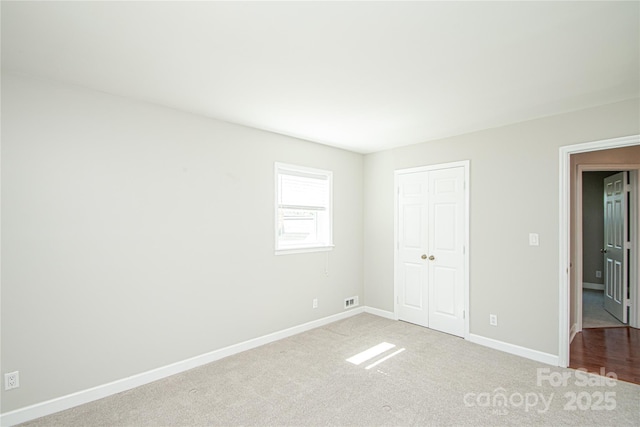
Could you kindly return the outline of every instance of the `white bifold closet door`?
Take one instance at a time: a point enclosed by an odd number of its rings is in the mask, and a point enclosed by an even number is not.
[[[399,319],[462,337],[464,333],[464,256],[465,172],[463,167],[448,168],[402,174],[398,175],[398,216],[396,281],[397,311]]]

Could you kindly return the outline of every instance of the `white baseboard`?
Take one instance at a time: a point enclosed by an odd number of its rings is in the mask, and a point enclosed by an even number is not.
[[[469,341],[488,347],[505,352],[540,362],[555,366],[559,366],[559,356],[547,353],[496,340],[478,335],[470,334],[469,337]]]
[[[373,314],[385,313],[381,310],[368,311],[368,307],[357,307],[347,311],[283,330],[210,352],[188,359],[112,382],[12,411],[0,415],[0,426],[12,426],[81,405],[150,383],[224,358],[251,349],[350,317],[367,311]]]
[[[579,324],[575,323],[571,326],[570,331],[569,343],[571,343],[575,337],[578,331],[578,325]]]
[[[604,284],[598,284],[586,282],[583,282],[583,289],[602,290],[603,292],[604,288]]]
[[[364,313],[369,313],[374,315],[392,320],[398,320],[394,312],[387,311],[372,307],[365,306],[364,309]]]

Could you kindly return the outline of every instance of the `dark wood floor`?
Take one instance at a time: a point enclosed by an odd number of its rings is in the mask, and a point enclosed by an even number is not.
[[[614,372],[620,380],[640,384],[640,329],[625,327],[614,327],[610,328],[597,328],[585,329],[576,335],[570,346],[570,367],[575,369],[582,368],[595,373],[600,373],[601,368],[605,368],[605,372]]]

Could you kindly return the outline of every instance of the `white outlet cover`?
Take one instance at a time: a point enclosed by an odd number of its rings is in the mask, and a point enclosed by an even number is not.
[[[19,371],[9,373],[5,373],[5,390],[9,390],[11,389],[18,388],[19,386]]]
[[[490,314],[489,319],[489,321],[490,325],[495,326],[497,326],[497,315]]]
[[[539,235],[536,233],[530,233],[529,236],[529,245],[532,246],[539,246]]]

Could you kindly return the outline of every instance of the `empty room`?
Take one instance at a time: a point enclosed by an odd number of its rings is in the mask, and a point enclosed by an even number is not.
[[[577,2],[155,1],[1,1],[1,204],[0,425],[5,426],[172,426],[637,425],[640,418],[640,60],[640,1]]]

